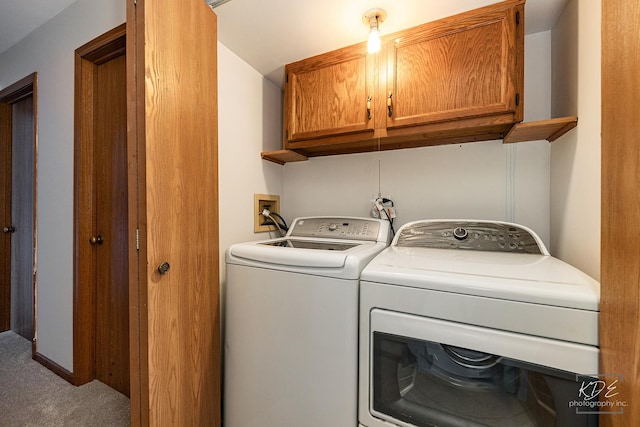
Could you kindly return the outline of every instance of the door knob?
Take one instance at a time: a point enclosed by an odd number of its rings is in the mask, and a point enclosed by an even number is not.
[[[16,232],[16,228],[13,226],[4,226],[3,228],[3,232],[9,234],[15,233]]]
[[[93,245],[97,245],[95,244],[102,245],[104,242],[103,237],[100,235],[96,235],[98,236],[92,236],[89,240],[90,244]]]
[[[170,264],[168,262],[164,262],[160,264],[157,269],[160,274],[163,275],[167,274],[170,268]]]

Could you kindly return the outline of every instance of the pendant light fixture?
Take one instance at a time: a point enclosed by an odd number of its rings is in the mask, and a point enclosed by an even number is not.
[[[384,10],[379,8],[375,8],[368,11],[364,14],[363,18],[363,22],[369,27],[368,48],[368,53],[376,53],[380,51],[381,46],[381,42],[379,28],[379,24],[383,22],[386,18],[388,14]]]

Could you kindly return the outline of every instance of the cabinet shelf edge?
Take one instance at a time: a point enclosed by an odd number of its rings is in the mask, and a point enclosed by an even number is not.
[[[530,122],[518,123],[513,126],[503,139],[503,144],[529,141],[544,140],[552,142],[572,129],[576,127],[578,118],[575,116],[569,116],[557,118]]]
[[[294,151],[290,150],[274,150],[276,151],[261,152],[261,158],[265,160],[270,161],[282,165],[289,162],[305,161],[309,159],[307,157]]]

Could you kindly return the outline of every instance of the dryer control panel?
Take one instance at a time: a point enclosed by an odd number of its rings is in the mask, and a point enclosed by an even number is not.
[[[548,251],[539,237],[531,230],[523,226],[511,223],[492,221],[451,220],[426,220],[405,224],[399,231],[394,244],[398,246],[419,247],[445,249],[460,249],[497,252],[522,253],[548,255]]]
[[[338,217],[313,217],[309,218],[298,218],[291,227],[287,237],[309,237],[333,239],[343,239],[369,241],[383,241],[387,239],[387,236],[381,236],[381,222],[377,220],[373,219]]]

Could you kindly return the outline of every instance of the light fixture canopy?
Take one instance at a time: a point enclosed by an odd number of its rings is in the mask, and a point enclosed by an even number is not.
[[[213,9],[223,4],[226,3],[231,0],[205,0],[205,4],[206,3],[211,7],[209,8]]]
[[[370,30],[368,40],[368,53],[374,53],[379,52],[381,45],[380,35],[379,28],[379,24],[383,22],[386,18],[387,14],[385,10],[379,8],[375,8],[368,11],[364,14],[362,19],[364,23],[368,26]]]

